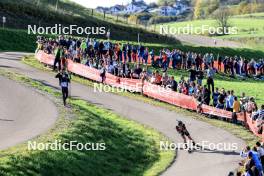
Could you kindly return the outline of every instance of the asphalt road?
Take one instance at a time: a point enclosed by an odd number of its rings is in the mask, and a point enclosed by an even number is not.
[[[0,150],[5,149],[9,147],[25,141],[30,139],[46,131],[53,126],[56,120],[58,114],[57,110],[52,101],[47,98],[34,90],[16,83],[16,82],[0,76]]]
[[[185,35],[181,34],[181,35],[172,36],[174,37],[182,42],[184,42],[192,44],[198,46],[218,47],[222,47],[237,48],[241,48],[243,45],[240,43],[228,40],[221,39],[217,38],[207,37],[209,36],[193,35]]]
[[[71,87],[71,95],[88,101],[99,106],[110,110],[123,116],[153,128],[159,131],[171,139],[174,143],[182,142],[181,137],[175,131],[176,119],[181,120],[185,123],[191,134],[196,141],[197,142],[208,141],[214,144],[220,143],[231,144],[236,144],[240,148],[234,152],[227,152],[211,150],[195,151],[190,154],[183,150],[178,150],[175,162],[161,175],[168,176],[223,176],[228,175],[229,171],[232,171],[236,169],[240,160],[238,153],[241,148],[245,145],[244,142],[226,131],[203,122],[192,119],[183,114],[174,112],[158,107],[154,106],[135,100],[109,93],[94,92],[94,89],[77,83],[72,83]],[[22,74],[39,81],[56,89],[60,89],[58,84],[58,80],[54,78],[54,74],[43,72],[28,66],[20,62],[20,59],[23,53],[0,53],[0,67],[9,70]],[[39,103],[38,106],[45,108],[45,104]],[[0,141],[6,138],[1,136]]]

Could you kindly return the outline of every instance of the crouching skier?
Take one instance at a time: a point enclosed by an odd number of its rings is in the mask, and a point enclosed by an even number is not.
[[[182,121],[178,121],[178,125],[176,127],[176,131],[180,134],[184,141],[185,148],[187,149],[188,147],[186,137],[191,141],[192,141],[193,146],[197,145],[196,144],[190,135],[190,134],[187,129],[185,125]],[[190,148],[189,147],[188,152],[191,152]]]

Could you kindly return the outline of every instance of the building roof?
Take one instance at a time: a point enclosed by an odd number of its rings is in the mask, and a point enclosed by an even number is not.
[[[135,1],[137,0],[133,1],[129,4],[131,4],[135,6],[147,6],[147,5],[143,0]]]
[[[125,8],[123,5],[114,5],[116,6],[112,6],[111,9],[114,8],[115,8],[121,11],[122,10],[126,9]]]

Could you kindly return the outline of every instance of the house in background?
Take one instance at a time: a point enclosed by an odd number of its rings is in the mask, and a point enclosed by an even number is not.
[[[159,15],[164,16],[176,16],[177,14],[177,9],[171,6],[163,6],[159,7]]]
[[[154,8],[147,5],[144,1],[145,0],[132,0],[131,3],[128,4],[124,6],[122,5],[116,5],[108,8],[102,7],[97,7],[96,10],[101,13],[116,14],[134,14],[143,12],[154,13],[160,16],[176,16],[181,14],[188,10],[190,10],[190,7],[182,0],[176,0],[173,6],[162,6]]]
[[[107,12],[105,13],[109,12],[109,8],[105,7],[98,6],[95,10],[100,13],[102,13]]]
[[[117,5],[110,7],[108,13],[113,14],[119,14],[124,12],[125,6],[121,5]]]
[[[139,13],[147,9],[148,7],[148,5],[143,1],[145,0],[132,0],[132,2],[127,5],[126,6],[124,12],[126,14]]]
[[[188,10],[190,10],[187,4],[184,3],[179,0],[177,1],[171,6],[161,6],[155,9],[152,9],[148,12],[152,13],[156,13],[157,15],[164,16],[176,16],[181,14],[187,11]]]

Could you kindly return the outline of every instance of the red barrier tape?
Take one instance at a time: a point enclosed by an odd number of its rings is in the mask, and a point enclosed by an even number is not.
[[[191,110],[197,110],[198,103],[194,97],[175,92],[167,88],[156,85],[150,83],[145,81],[143,85],[142,80],[135,79],[121,78],[108,73],[107,72],[105,83],[112,86],[135,92],[141,92],[145,95],[183,108]],[[68,70],[73,73],[98,82],[101,82],[100,74],[99,70],[87,66],[82,64],[76,63],[68,59],[67,64],[68,62]],[[232,118],[232,112],[224,110],[218,109],[214,107],[202,104],[201,109],[202,113],[230,119]],[[256,122],[251,119],[249,114],[241,113],[237,113],[237,119],[248,124],[249,129],[257,136],[262,137],[264,142],[264,133],[258,135],[258,130],[256,124]],[[54,56],[47,54],[42,51],[36,52],[36,58],[42,63],[52,66],[54,61]]]

